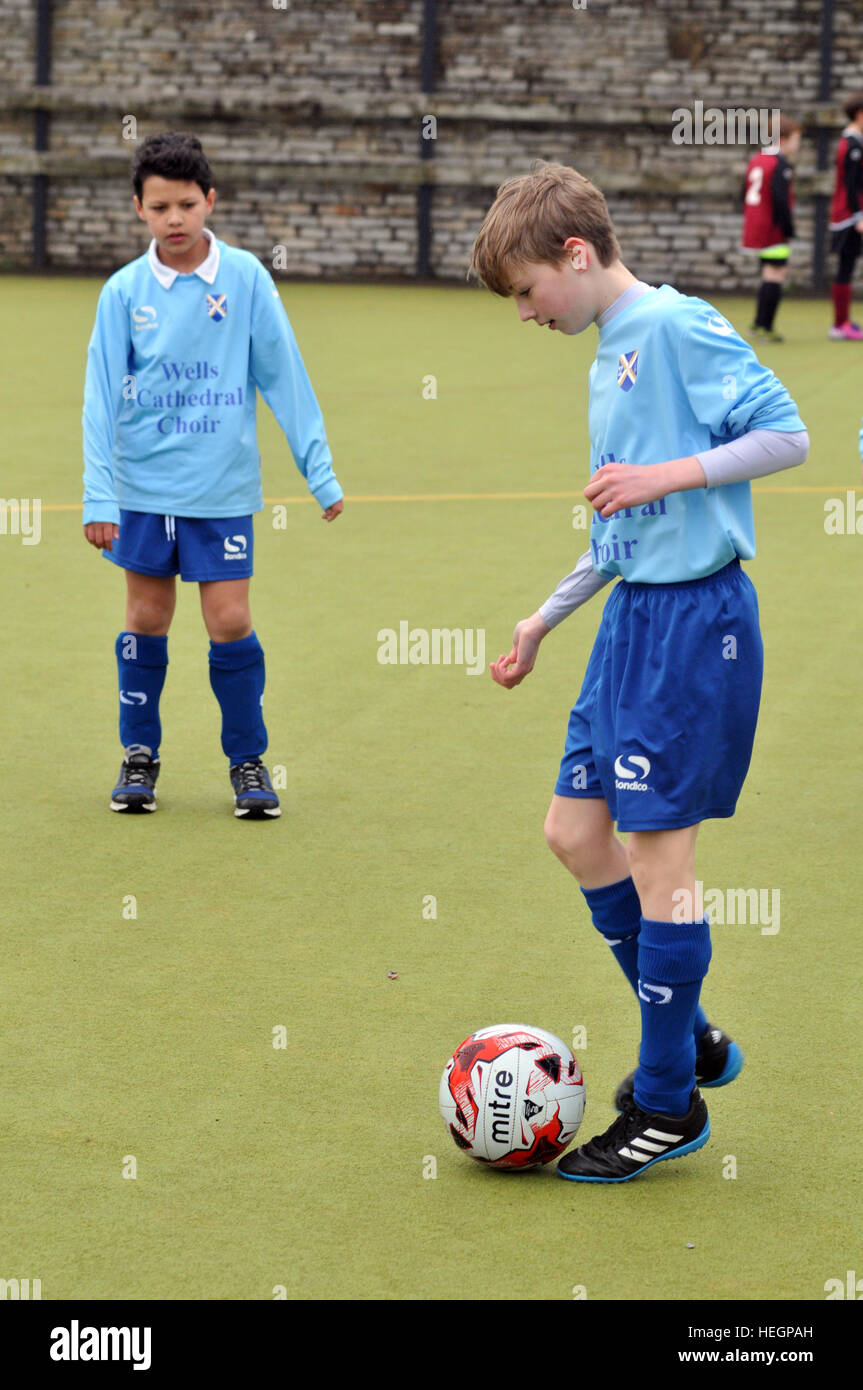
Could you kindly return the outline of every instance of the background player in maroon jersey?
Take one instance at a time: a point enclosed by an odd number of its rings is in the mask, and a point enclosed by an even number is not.
[[[832,233],[832,249],[838,256],[837,271],[833,285],[834,323],[827,335],[832,339],[863,340],[863,330],[849,318],[854,268],[863,244],[863,110],[863,93],[856,93],[846,101],[843,108],[850,123],[843,132],[837,151],[835,187],[830,212],[830,229]]]
[[[779,124],[779,145],[767,147],[753,157],[749,163],[744,184],[742,246],[760,252],[762,271],[752,332],[758,338],[783,341],[773,326],[780,300],[790,252],[789,240],[795,236],[793,218],[792,161],[799,148],[802,128],[799,123],[783,115]]]

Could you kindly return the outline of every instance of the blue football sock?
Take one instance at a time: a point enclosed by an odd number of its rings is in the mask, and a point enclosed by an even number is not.
[[[696,1008],[693,1030],[693,1034],[697,1049],[697,1045],[703,1036],[709,1025],[708,1021],[703,1009],[699,1003]]]
[[[641,906],[632,878],[631,877],[597,889],[581,890],[591,912],[593,924],[605,938],[634,992],[638,995],[638,943],[641,921]],[[694,1040],[698,1043],[709,1024],[702,1008],[697,1005],[693,1028]]]
[[[639,978],[638,991],[641,1008],[642,1033],[639,1063],[635,1078],[634,1094],[636,1103],[643,1109],[679,1116],[688,1111],[694,1084],[695,1044],[694,1027],[700,989],[710,961],[711,951],[708,922],[686,923],[664,923],[642,918],[638,951]]]
[[[595,889],[581,890],[591,912],[593,924],[603,936],[633,989],[637,994],[638,976],[638,941],[641,919],[641,906],[632,878],[629,877],[616,883]]]
[[[220,706],[222,715],[221,745],[231,766],[260,757],[266,749],[268,740],[261,707],[265,682],[264,652],[254,631],[246,637],[237,641],[225,643],[210,642],[209,659],[210,682]]]
[[[118,669],[120,710],[119,733],[124,749],[136,743],[150,748],[152,758],[158,759],[162,731],[159,713],[159,702],[165,679],[168,661],[167,648],[167,637],[121,632],[116,640],[115,649]]]

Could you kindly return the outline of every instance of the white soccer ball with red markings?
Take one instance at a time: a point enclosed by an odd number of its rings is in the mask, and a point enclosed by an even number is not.
[[[519,1169],[545,1164],[562,1154],[578,1130],[584,1113],[585,1089],[578,1061],[563,1040],[544,1030],[519,1024],[502,1024],[472,1033],[458,1048],[447,1063],[441,1079],[439,1096],[441,1115],[456,1145],[476,1160],[501,1169]]]

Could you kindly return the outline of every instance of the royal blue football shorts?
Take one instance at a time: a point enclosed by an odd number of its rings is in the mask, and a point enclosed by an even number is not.
[[[733,814],[750,763],[761,693],[763,657],[756,592],[737,559],[713,574],[695,581],[665,584],[618,582],[607,600],[578,701],[572,711],[555,793],[567,797],[604,798],[620,831],[680,828]]]
[[[201,519],[135,512],[121,509],[118,539],[113,541],[113,551],[102,550],[105,557],[124,569],[156,576],[180,575],[183,581],[193,582],[248,578],[253,574],[253,528],[251,515],[232,518]]]

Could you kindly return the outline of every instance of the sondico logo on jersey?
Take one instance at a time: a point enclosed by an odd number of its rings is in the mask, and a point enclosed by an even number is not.
[[[132,309],[132,317],[135,327],[135,332],[147,329],[154,329],[158,327],[156,309],[150,305],[144,305]]]
[[[245,560],[247,552],[247,538],[241,534],[224,538],[224,552],[223,556],[224,560]]]
[[[616,776],[615,786],[618,790],[641,791],[651,790],[643,779],[650,773],[650,762],[645,756],[631,755],[619,756],[615,759],[614,768]]]

